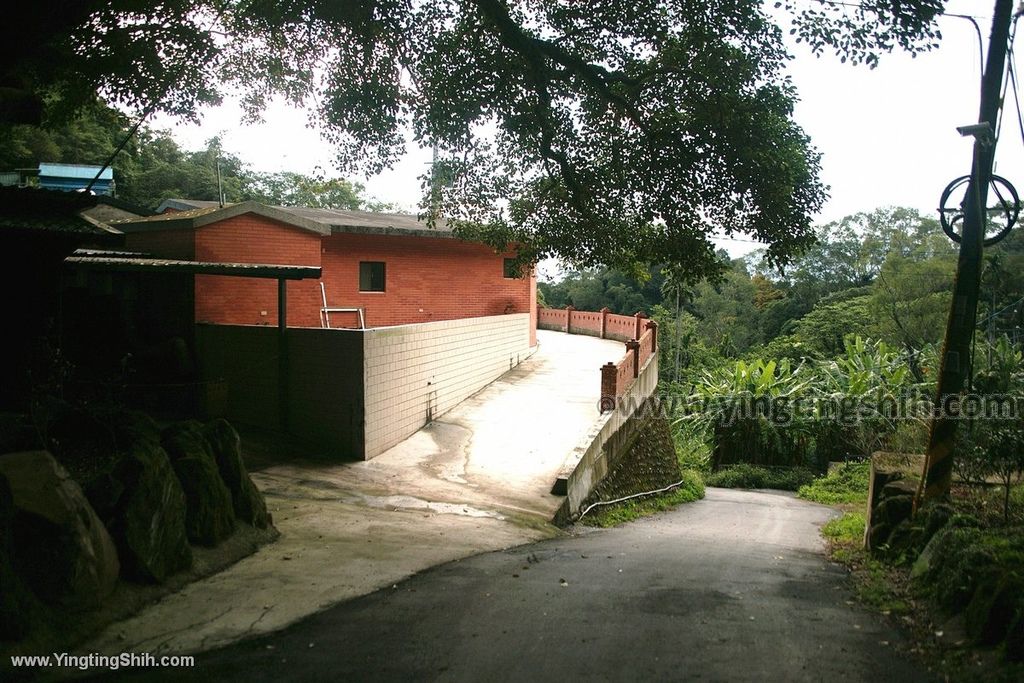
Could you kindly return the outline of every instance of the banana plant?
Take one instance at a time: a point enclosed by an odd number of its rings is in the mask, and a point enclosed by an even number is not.
[[[844,354],[834,360],[824,362],[821,368],[824,379],[831,390],[846,396],[862,397],[872,393],[883,395],[892,395],[910,384],[912,377],[909,366],[901,353],[883,341],[872,341],[857,335],[849,335],[844,341]]]

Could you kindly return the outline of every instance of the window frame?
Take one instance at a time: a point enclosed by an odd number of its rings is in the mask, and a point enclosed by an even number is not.
[[[386,293],[387,289],[387,269],[385,261],[363,261],[359,261],[358,284],[358,289],[361,294],[379,294]],[[371,268],[376,265],[380,266],[381,289],[363,289],[364,280],[363,276],[364,266],[370,266]],[[368,272],[367,279],[368,286],[372,287],[374,278],[372,269]]]

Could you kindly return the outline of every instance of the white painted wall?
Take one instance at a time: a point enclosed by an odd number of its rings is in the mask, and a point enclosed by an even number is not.
[[[364,336],[365,438],[365,459],[371,459],[406,438],[425,425],[430,418],[434,420],[527,358],[529,351],[530,314],[507,315],[434,322],[366,330]]]

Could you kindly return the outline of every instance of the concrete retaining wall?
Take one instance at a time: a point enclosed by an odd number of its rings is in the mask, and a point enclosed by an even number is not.
[[[363,413],[363,341],[361,331],[336,329],[288,328],[285,335],[289,356],[287,421],[290,432],[309,442],[326,446],[342,459],[362,459],[364,450]],[[201,372],[205,379],[222,378],[228,382],[227,416],[238,423],[273,429],[280,425],[278,380],[278,331],[276,327],[232,325],[198,324],[196,328],[196,349]]]
[[[365,458],[372,458],[409,436],[427,423],[443,414],[524,360],[530,352],[530,314],[509,315],[436,322],[367,330],[364,338],[366,439]]]
[[[285,333],[288,352],[288,431],[302,439],[330,449],[330,453],[342,459],[369,459],[382,453],[478,391],[526,358],[530,353],[531,315],[524,313],[361,330],[349,329],[290,328]],[[240,423],[276,429],[280,424],[278,378],[278,329],[267,326],[200,324],[196,326],[196,351],[204,379],[224,378],[228,384],[228,417]]]
[[[195,328],[196,353],[200,371],[204,379],[224,378],[228,383],[227,416],[232,421],[252,425],[277,425],[279,420],[278,391],[278,344],[277,329],[265,326],[248,326],[197,324]]]
[[[638,423],[633,418],[634,413],[655,392],[658,382],[658,361],[656,354],[641,369],[636,380],[619,400],[616,409],[602,414],[568,459],[553,492],[566,494],[566,498],[555,517],[555,524],[567,524],[581,511],[581,507],[601,480],[616,466],[620,458],[627,452],[634,435],[631,431]]]

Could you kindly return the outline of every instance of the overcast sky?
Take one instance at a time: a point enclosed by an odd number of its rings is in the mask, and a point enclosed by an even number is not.
[[[830,186],[831,197],[816,220],[826,223],[852,213],[890,205],[908,206],[934,213],[942,190],[951,179],[970,172],[972,141],[960,137],[955,128],[977,120],[980,74],[978,39],[968,21],[946,16],[939,21],[944,40],[938,50],[913,58],[903,54],[884,55],[877,70],[849,66],[830,56],[815,58],[804,46],[792,45],[790,72],[801,98],[794,115],[822,155],[823,181]],[[170,128],[177,139],[188,148],[199,148],[211,136],[222,133],[225,147],[261,171],[289,170],[310,173],[318,166],[334,174],[331,149],[306,124],[306,113],[280,105],[271,106],[262,125],[240,126],[240,109],[231,101],[206,111],[201,125],[177,125],[163,118],[153,121],[157,126]],[[430,161],[430,151],[411,148],[405,158],[391,170],[372,178],[355,178],[365,184],[368,195],[414,212],[420,194],[419,176]],[[1024,147],[1011,92],[1007,92],[1004,124],[997,153],[996,172],[1024,187]],[[948,11],[977,16],[987,48],[992,2],[981,0],[950,1]],[[722,241],[735,256],[757,245]]]

